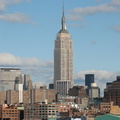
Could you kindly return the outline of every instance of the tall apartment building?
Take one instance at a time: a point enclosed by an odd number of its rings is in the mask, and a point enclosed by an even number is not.
[[[0,68],[0,91],[13,90],[14,90],[14,86],[16,77],[19,77],[21,73],[20,70],[21,69],[15,68]]]
[[[4,91],[1,92],[0,90],[0,105],[6,103],[6,92]]]
[[[6,100],[7,104],[13,104],[11,105],[15,104],[19,104],[19,91],[17,90],[7,90],[6,93]]]
[[[40,89],[32,89],[30,90],[31,96],[31,103],[42,102],[44,102],[46,99],[48,103],[49,101],[49,103],[55,101],[56,101],[56,91],[54,89],[50,89],[42,88]]]
[[[6,101],[8,105],[9,104],[17,104],[22,103],[26,104],[30,103],[34,103],[48,101],[46,102],[50,103],[54,101],[56,101],[56,91],[53,89],[48,89],[44,86],[42,87],[40,87],[40,89],[22,90],[23,91],[17,90],[10,90],[6,91],[6,94],[2,92],[0,92],[0,95],[2,95],[3,94],[5,98],[2,98],[1,102],[2,102]],[[3,96],[0,96],[0,98],[1,97]]]
[[[56,89],[57,93],[61,94],[62,95],[66,95],[68,92],[69,88],[72,88],[73,86],[73,81],[74,83],[73,76],[73,53],[72,42],[71,37],[66,28],[65,18],[64,13],[64,6],[63,9],[63,13],[61,23],[62,28],[61,29],[57,34],[57,36],[55,41],[54,58],[54,88]]]
[[[117,76],[116,80],[114,81],[109,85],[107,87],[104,91],[104,102],[113,102],[114,105],[116,105],[120,106],[120,76]]]

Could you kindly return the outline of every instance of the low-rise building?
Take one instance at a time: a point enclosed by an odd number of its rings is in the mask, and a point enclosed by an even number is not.
[[[24,107],[12,106],[13,105],[8,106],[5,104],[1,105],[0,106],[0,120],[23,120],[24,117],[23,114]]]
[[[24,113],[24,120],[33,119],[39,119],[44,120],[53,119],[57,119],[57,116],[58,118],[60,112],[68,112],[70,109],[69,105],[65,104],[56,104],[54,103],[50,104],[37,103],[33,104],[30,104],[25,106]]]

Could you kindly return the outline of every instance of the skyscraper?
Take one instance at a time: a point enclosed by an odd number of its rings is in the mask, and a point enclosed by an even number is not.
[[[71,37],[69,33],[66,28],[65,18],[64,13],[64,5],[63,7],[63,13],[61,23],[61,28],[59,32],[57,34],[55,42],[54,57],[54,88],[56,89],[57,93],[61,94],[62,95],[66,95],[68,92],[69,88],[72,88],[73,86],[73,55],[72,42]]]
[[[16,77],[19,77],[21,73],[20,69],[16,68],[0,68],[0,91],[13,90],[14,90],[14,86]]]
[[[86,74],[85,77],[85,86],[90,87],[92,82],[93,84],[94,82],[94,74]]]

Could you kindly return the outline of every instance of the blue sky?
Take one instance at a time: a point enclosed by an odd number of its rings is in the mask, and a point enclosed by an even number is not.
[[[61,29],[61,24],[62,8],[63,0],[0,0],[0,67],[20,67],[23,74],[30,74],[32,79],[33,83],[40,82],[40,84],[47,84],[53,82],[53,62],[54,42],[57,32]],[[120,0],[64,0],[66,22],[67,28],[72,37],[74,53],[74,74],[75,84],[84,85],[84,78],[85,74],[90,73],[95,73],[95,79],[98,84],[102,89],[105,88],[105,84],[106,82],[115,80],[120,71],[120,54],[119,56],[120,47]]]

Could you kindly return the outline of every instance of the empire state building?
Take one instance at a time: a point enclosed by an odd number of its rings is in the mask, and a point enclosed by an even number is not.
[[[61,28],[60,30],[57,34],[55,42],[54,57],[54,88],[56,89],[57,93],[61,94],[62,95],[67,95],[69,89],[73,87],[73,81],[74,83],[73,76],[73,52],[71,36],[70,35],[66,28],[65,18],[64,13],[64,6],[63,8],[63,13],[61,23]]]

